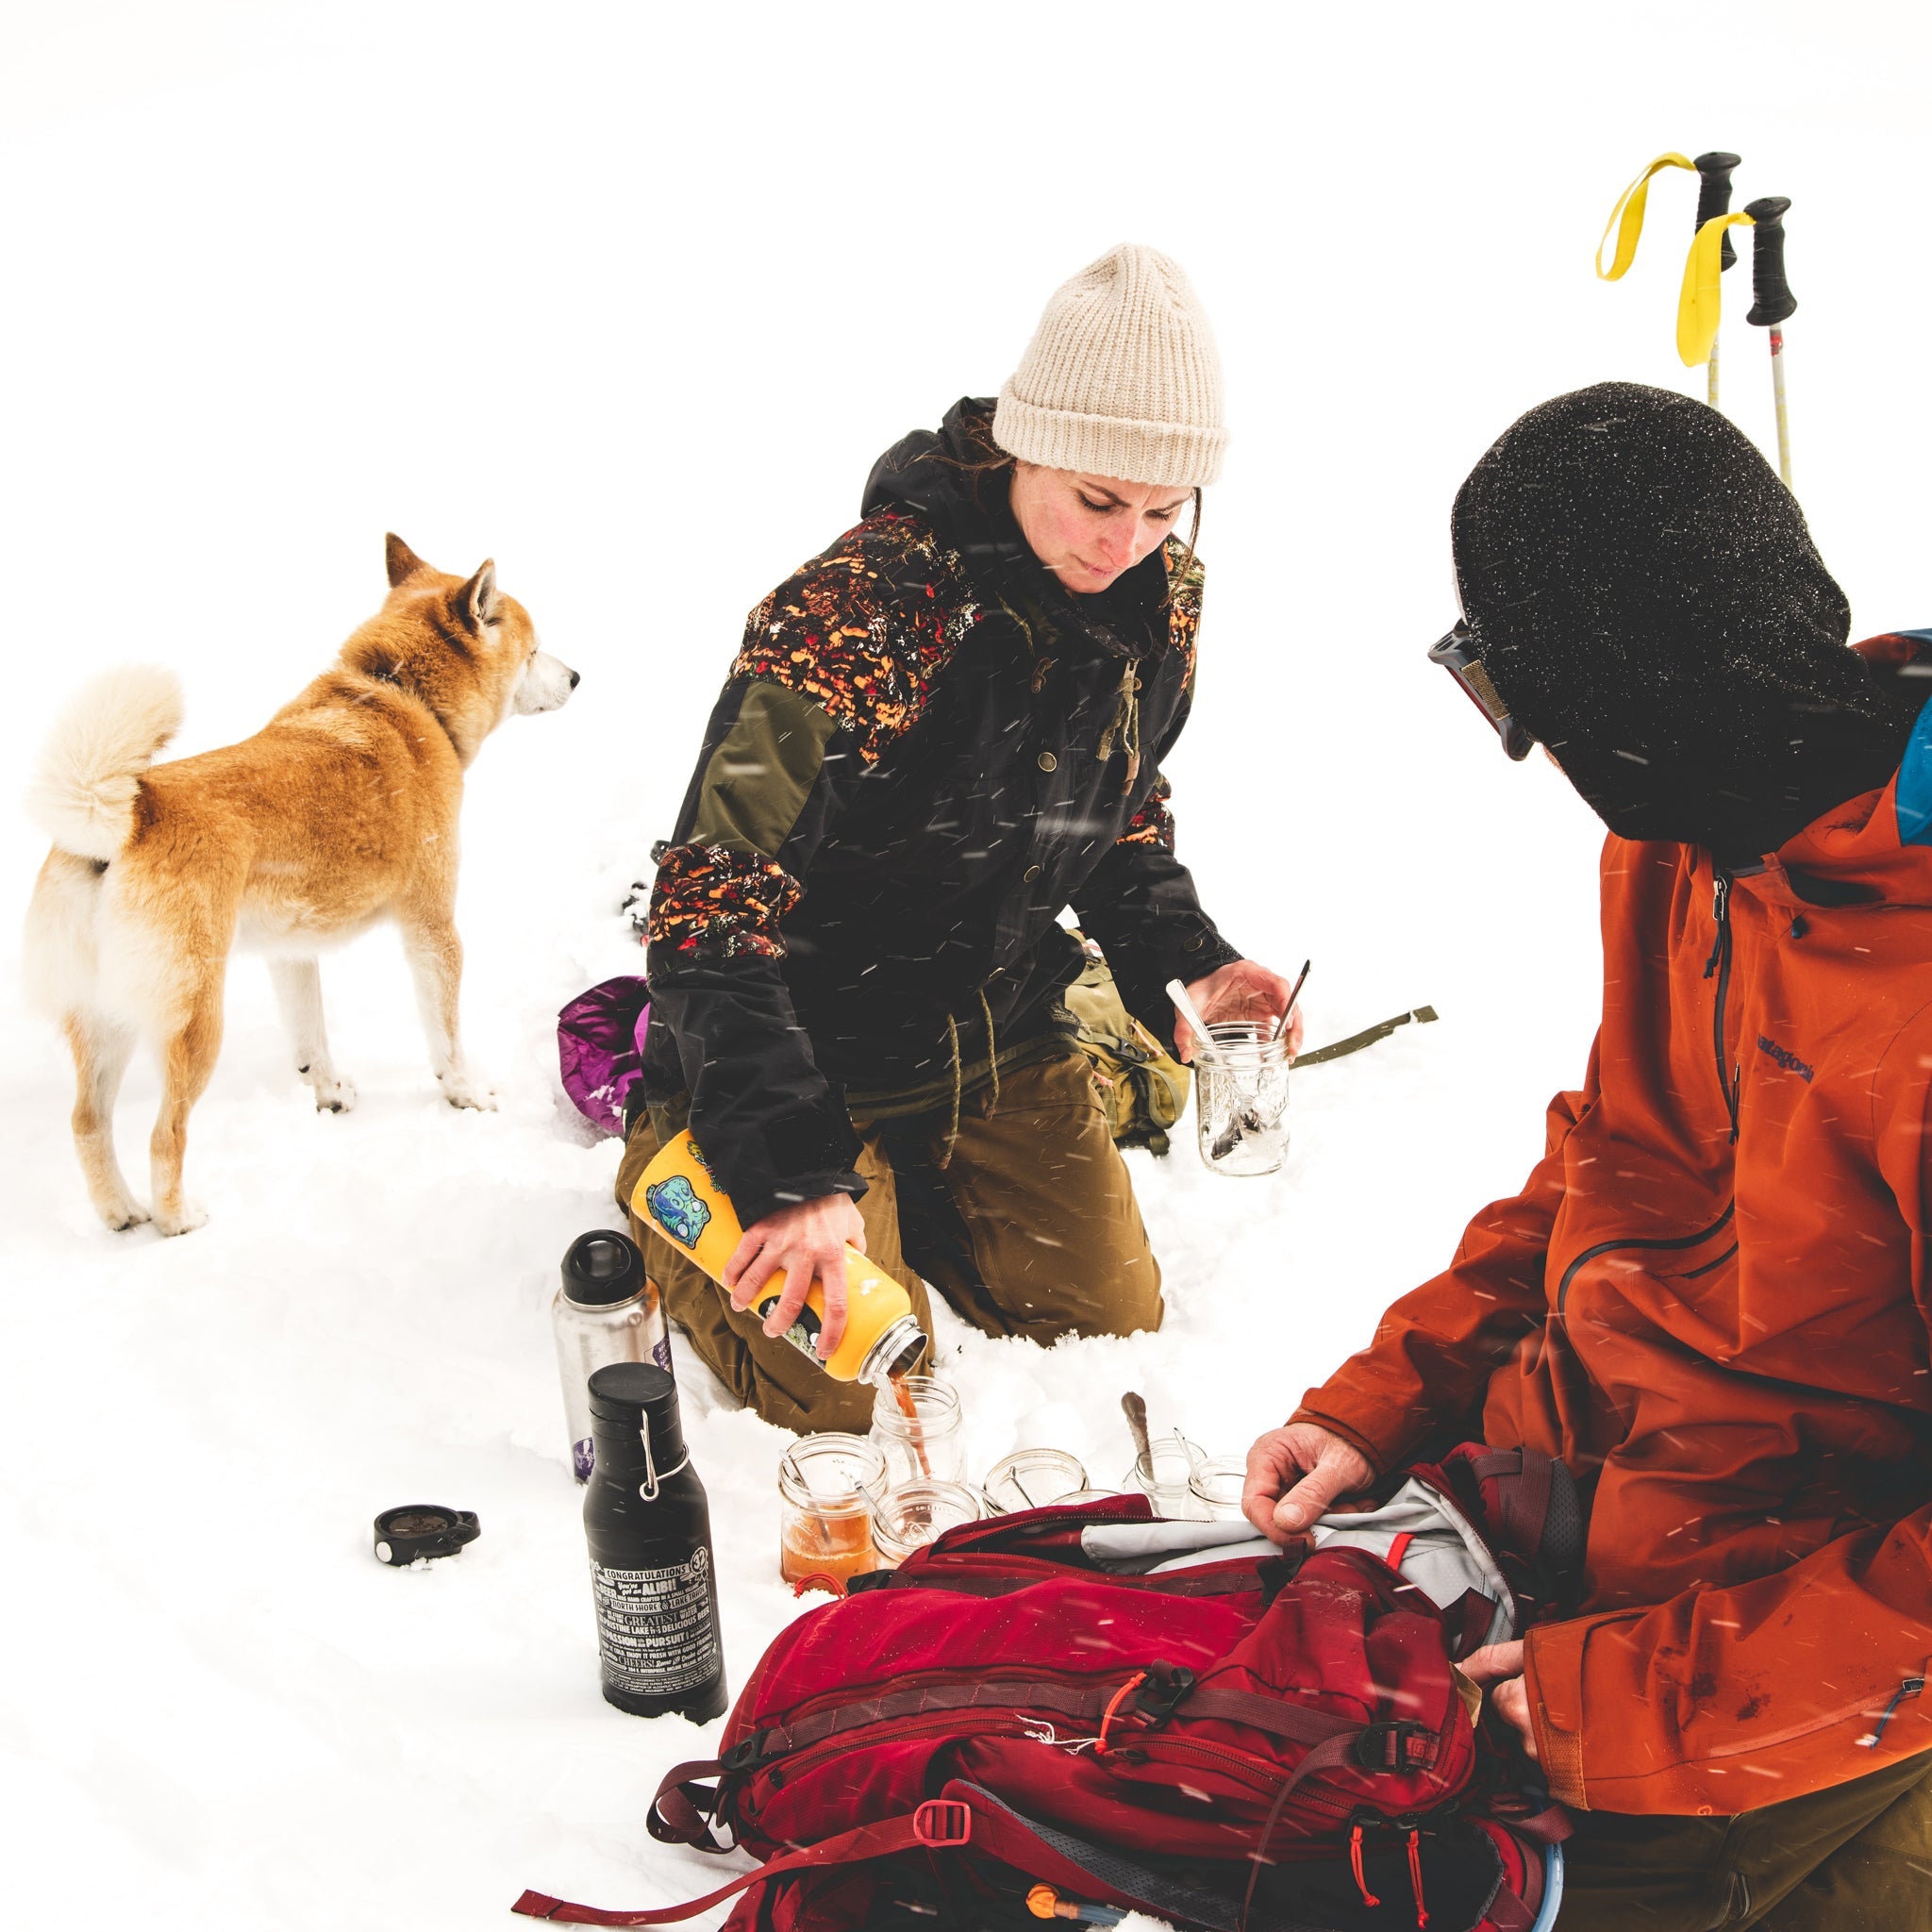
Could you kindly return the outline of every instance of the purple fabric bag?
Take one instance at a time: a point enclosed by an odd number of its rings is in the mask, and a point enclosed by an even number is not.
[[[649,1013],[647,984],[641,976],[620,976],[598,984],[575,997],[559,1012],[558,1040],[562,1086],[581,1113],[602,1131],[621,1138],[625,1131],[625,1106],[632,1082],[640,1076]]]

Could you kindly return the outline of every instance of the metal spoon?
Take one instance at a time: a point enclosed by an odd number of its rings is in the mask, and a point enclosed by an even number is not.
[[[1148,1431],[1146,1404],[1139,1392],[1129,1391],[1122,1396],[1122,1407],[1136,1446],[1139,1465],[1146,1469],[1151,1481],[1153,1465]]]

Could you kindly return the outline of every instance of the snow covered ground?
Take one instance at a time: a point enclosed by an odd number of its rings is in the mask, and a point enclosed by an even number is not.
[[[568,1240],[610,1219],[616,1146],[580,1132],[556,1086],[553,1014],[581,986],[638,963],[617,904],[676,806],[700,723],[752,602],[849,520],[876,450],[1007,374],[1053,283],[1126,236],[1185,261],[1219,324],[1238,441],[1202,533],[1210,574],[1200,705],[1174,771],[1184,850],[1230,935],[1285,971],[1312,954],[1311,1035],[1324,1041],[1425,1000],[1442,1022],[1295,1080],[1290,1167],[1258,1182],[1210,1179],[1191,1152],[1132,1159],[1169,1283],[1160,1334],[1046,1351],[941,1330],[979,1470],[1019,1444],[1058,1442],[1111,1483],[1127,1464],[1121,1391],[1217,1452],[1238,1452],[1368,1332],[1384,1302],[1441,1264],[1469,1211],[1515,1184],[1540,1149],[1542,1102],[1581,1074],[1595,1005],[1594,823],[1541,759],[1512,769],[1422,651],[1448,624],[1447,502],[1488,440],[1541,396],[1609,375],[1698,388],[1670,350],[1690,183],[1667,177],[1630,281],[1599,288],[1588,257],[1615,191],[1659,149],[1739,148],[1744,194],[1790,193],[1792,416],[1800,493],[1865,630],[1932,621],[1923,558],[1926,260],[1906,220],[1926,171],[1921,12],[1869,5],[1718,15],[1401,6],[1367,15],[1254,7],[659,8],[86,2],[8,13],[1,80],[0,538],[8,619],[0,770],[20,774],[61,699],[93,668],[153,658],[184,674],[190,752],[245,734],[307,680],[379,597],[385,527],[453,570],[490,556],[585,683],[563,713],[509,724],[472,774],[461,903],[470,1050],[502,1098],[496,1114],[452,1113],[433,1091],[397,946],[375,935],[325,965],[336,1056],[362,1094],[352,1116],[316,1116],[287,1061],[260,965],[237,960],[222,1066],[192,1125],[190,1182],[214,1218],[175,1242],[93,1224],[65,1132],[71,1080],[56,1040],[19,1008],[10,937],[0,1021],[1,1808],[17,1924],[244,1928],[496,1927],[523,1885],[615,1906],[674,1900],[719,1882],[715,1866],[651,1845],[641,1820],[660,1772],[708,1738],[604,1706],[546,1310]],[[775,1431],[735,1410],[682,1358],[687,1427],[712,1500],[733,1686],[796,1607],[775,1579]],[[370,1556],[372,1515],[418,1499],[476,1509],[484,1536],[457,1559],[395,1574]],[[1737,287],[1723,341],[1739,420],[1769,439],[1769,381]],[[0,816],[0,902],[23,908],[42,848],[19,816]],[[158,1084],[138,1065],[119,1114],[124,1158],[137,1178]]]

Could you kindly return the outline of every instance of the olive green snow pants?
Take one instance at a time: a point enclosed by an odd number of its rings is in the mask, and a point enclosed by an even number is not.
[[[1765,1932],[1932,1932],[1932,1755],[1922,1755],[1842,1785],[1732,1817],[1624,1816],[1597,1812],[1576,1814],[1577,1834],[1566,1846],[1566,1886],[1556,1932],[1706,1932],[1761,1926]]]
[[[990,1336],[1024,1335],[1046,1343],[1067,1335],[1125,1334],[1158,1327],[1163,1313],[1158,1268],[1084,1054],[1073,1047],[1005,1074],[996,1104],[988,1086],[965,1094],[950,1158],[944,1112],[880,1122],[855,1121],[863,1143],[857,1168],[869,1191],[858,1203],[871,1260],[908,1287],[921,1325],[932,1332],[924,1281],[931,1283],[963,1318]],[[633,1213],[630,1225],[671,1314],[696,1353],[743,1402],[767,1421],[799,1431],[869,1429],[874,1391],[832,1380],[786,1341],[767,1339],[756,1315],[732,1309],[725,1291]],[[616,1185],[624,1208],[659,1143],[647,1112],[629,1135]]]

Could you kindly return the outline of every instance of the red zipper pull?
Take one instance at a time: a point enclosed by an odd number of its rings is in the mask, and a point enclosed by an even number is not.
[[[1365,1907],[1372,1909],[1379,1907],[1381,1900],[1370,1892],[1366,1884],[1363,1862],[1363,1826],[1357,1823],[1351,1832],[1350,1852],[1351,1870]]]
[[[1419,1829],[1411,1829],[1408,1835],[1408,1864],[1416,1905],[1417,1924],[1420,1932],[1427,1925],[1428,1916],[1424,1900],[1424,1886],[1420,1857]]]

